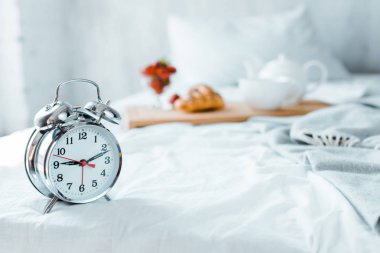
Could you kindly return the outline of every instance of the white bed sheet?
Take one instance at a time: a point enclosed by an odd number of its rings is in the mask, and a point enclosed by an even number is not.
[[[109,203],[102,199],[92,203],[80,205],[71,205],[59,203],[48,216],[40,213],[48,200],[38,193],[29,182],[25,174],[23,164],[24,149],[31,130],[26,130],[0,139],[0,252],[144,252],[219,252],[283,252],[377,252],[380,247],[380,237],[367,226],[337,190],[322,178],[308,171],[305,167],[282,158],[265,145],[260,124],[246,123],[218,124],[194,127],[186,124],[169,124],[128,131],[115,128],[124,156],[124,165],[119,180],[110,194],[113,200]]]

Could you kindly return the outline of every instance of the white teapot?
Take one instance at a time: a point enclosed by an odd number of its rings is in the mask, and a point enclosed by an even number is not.
[[[301,65],[288,59],[283,55],[279,55],[278,58],[268,63],[258,71],[257,63],[247,62],[245,64],[248,78],[239,80],[239,86],[242,94],[246,101],[252,105],[264,109],[275,109],[280,107],[293,105],[298,103],[306,93],[311,91],[316,88],[318,84],[327,80],[328,74],[326,66],[321,62],[316,60],[312,60]],[[310,82],[308,75],[311,68],[319,68],[320,75],[317,81]]]

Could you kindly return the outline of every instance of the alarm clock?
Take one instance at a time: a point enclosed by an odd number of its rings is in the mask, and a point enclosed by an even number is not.
[[[35,116],[34,120],[35,128],[26,147],[25,158],[25,167],[28,178],[34,187],[42,194],[51,199],[45,208],[43,213],[48,213],[58,200],[73,203],[87,203],[103,197],[110,200],[106,194],[113,186],[117,180],[122,166],[122,155],[119,143],[114,136],[101,122],[104,120],[117,125],[121,118],[119,113],[109,106],[109,102],[103,103],[101,99],[99,87],[95,82],[85,79],[74,79],[62,83],[57,86],[55,100],[41,109]],[[83,106],[73,106],[66,102],[59,100],[59,91],[62,86],[75,82],[84,83],[93,85],[97,91],[97,100],[89,102]]]

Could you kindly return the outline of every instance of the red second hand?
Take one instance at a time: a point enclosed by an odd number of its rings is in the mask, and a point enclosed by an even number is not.
[[[83,185],[84,171],[84,166],[82,163],[82,175],[81,184]]]

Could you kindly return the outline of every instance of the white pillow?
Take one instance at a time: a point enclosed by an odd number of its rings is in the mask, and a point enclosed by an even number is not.
[[[257,58],[264,62],[270,61],[278,56],[282,52],[291,59],[301,63],[314,59],[322,61],[328,67],[330,79],[340,79],[347,78],[349,74],[342,64],[327,51],[319,45],[312,26],[304,7],[300,6],[290,11],[275,15],[267,16],[245,17],[233,19],[204,18],[198,17],[190,18],[170,17],[168,25],[171,50],[171,62],[177,67],[178,73],[177,79],[188,86],[198,83],[206,83],[213,86],[233,85],[237,84],[238,79],[244,77],[245,73],[243,65],[244,61]]]

